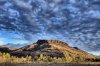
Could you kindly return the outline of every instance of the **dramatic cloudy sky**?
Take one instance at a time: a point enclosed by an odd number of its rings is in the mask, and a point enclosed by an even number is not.
[[[61,40],[68,43],[68,44],[72,46],[76,46],[82,49],[95,54],[100,54],[100,53],[98,53],[100,49],[100,0],[0,0],[0,45],[9,44],[7,43],[14,44],[30,44],[37,41],[39,39],[54,39]]]

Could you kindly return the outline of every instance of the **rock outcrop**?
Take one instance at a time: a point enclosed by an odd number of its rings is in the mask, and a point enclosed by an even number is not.
[[[56,44],[67,45],[67,43],[57,40],[39,40],[38,39],[37,44],[45,44],[43,43],[52,44]]]

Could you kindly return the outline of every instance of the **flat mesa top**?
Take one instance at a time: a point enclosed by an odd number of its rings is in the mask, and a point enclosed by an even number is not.
[[[68,44],[62,41],[56,40],[39,40],[38,39],[37,44],[45,44],[43,43],[50,44],[59,44],[68,45]]]

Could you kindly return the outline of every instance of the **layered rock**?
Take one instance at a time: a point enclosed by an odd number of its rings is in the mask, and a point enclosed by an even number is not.
[[[88,58],[95,58],[95,56],[86,52],[81,50],[76,47],[72,47],[68,46],[68,44],[62,41],[56,40],[39,40],[34,44],[22,47],[18,49],[11,54],[14,54],[19,56],[23,56],[30,55],[34,57],[35,56],[39,56],[41,54],[52,57],[65,57],[65,53],[67,53],[68,56],[76,58],[75,57],[83,56],[81,57]]]
[[[93,55],[81,50],[80,49],[76,47],[72,47],[68,46],[68,44],[62,41],[56,40],[38,40],[37,42],[30,45],[25,46],[17,49],[10,52],[11,55],[15,55],[21,57],[19,56],[24,56],[31,55],[33,57],[38,56],[42,54],[46,56],[55,57],[66,57],[77,58],[82,57],[86,59],[89,58],[93,58],[97,57]]]

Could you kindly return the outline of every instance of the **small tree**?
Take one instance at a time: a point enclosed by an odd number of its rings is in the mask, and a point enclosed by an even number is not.
[[[10,54],[8,53],[3,53],[3,58],[10,58]]]
[[[68,63],[73,61],[73,59],[69,54],[68,52],[64,51],[63,52],[65,59],[65,61]]]
[[[78,63],[83,62],[85,61],[84,56],[82,54],[78,54],[77,57],[74,58],[74,61]]]
[[[27,54],[26,58],[28,63],[30,63],[32,60],[32,56],[28,56]]]
[[[48,56],[46,56],[42,54],[41,53],[38,59],[38,61],[43,62],[48,62]]]
[[[6,62],[10,62],[10,54],[8,53],[3,53],[2,56],[4,61]]]

